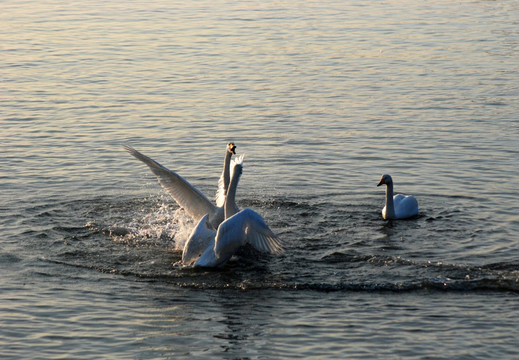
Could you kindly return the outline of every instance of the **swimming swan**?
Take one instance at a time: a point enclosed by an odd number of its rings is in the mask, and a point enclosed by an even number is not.
[[[195,267],[221,267],[230,259],[241,246],[250,244],[259,251],[268,252],[275,254],[281,254],[283,250],[282,242],[268,226],[260,215],[256,212],[248,208],[236,212],[232,205],[235,201],[236,188],[243,169],[242,161],[243,157],[239,157],[234,164],[233,172],[226,197],[224,206],[225,212],[225,219],[220,225],[216,231],[211,246],[208,247],[194,264]]]
[[[229,143],[226,148],[226,151],[223,171],[219,181],[219,188],[217,192],[217,205],[214,204],[203,194],[182,177],[176,173],[168,169],[152,159],[144,155],[130,146],[125,146],[125,149],[132,155],[146,164],[157,177],[159,182],[165,190],[167,190],[176,202],[196,221],[207,215],[206,220],[208,226],[216,230],[220,224],[224,219],[224,211],[222,197],[229,182],[229,168],[232,155],[235,154],[236,147],[233,143]]]
[[[385,205],[382,211],[382,217],[385,219],[402,219],[414,216],[418,214],[418,201],[411,195],[406,196],[401,194],[393,195],[393,182],[391,176],[386,174],[381,179],[377,186],[386,185],[386,192]]]

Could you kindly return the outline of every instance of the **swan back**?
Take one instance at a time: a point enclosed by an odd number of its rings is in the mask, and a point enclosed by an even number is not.
[[[415,216],[418,214],[418,203],[414,196],[410,195],[406,196],[401,194],[397,194],[399,195],[395,195],[393,201],[394,201],[395,213],[396,218],[399,219],[407,218]]]

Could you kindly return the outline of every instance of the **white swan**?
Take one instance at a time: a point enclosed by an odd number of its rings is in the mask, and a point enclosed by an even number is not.
[[[163,166],[129,146],[125,146],[125,149],[132,155],[146,164],[157,177],[159,182],[172,196],[177,203],[181,207],[195,220],[199,220],[197,224],[191,233],[183,248],[182,262],[186,264],[190,264],[199,258],[200,254],[213,242],[217,227],[225,218],[224,202],[230,180],[231,156],[236,154],[236,145],[233,143],[229,143],[226,148],[223,171],[218,183],[218,189],[216,195],[216,206],[211,203],[202,193],[179,175]],[[229,206],[234,206],[235,211],[239,211],[235,203],[229,203]]]
[[[414,216],[418,214],[418,201],[411,195],[406,196],[401,194],[393,195],[393,182],[391,176],[386,174],[381,179],[377,186],[386,185],[386,192],[385,205],[382,211],[382,217],[385,219],[402,219]]]
[[[185,265],[191,265],[196,261],[209,246],[214,246],[214,241],[216,234],[216,229],[208,224],[208,213],[205,216],[201,218],[191,233],[183,248],[182,259],[182,263]],[[223,172],[219,182],[219,189],[217,195],[217,204],[223,209],[224,215],[224,219],[239,211],[235,201],[235,194],[228,195],[227,189],[223,189],[223,186],[231,187],[229,185],[231,176],[229,173],[229,166],[234,172],[235,166],[235,161],[230,159],[226,158]],[[243,155],[236,160],[240,165],[243,160]],[[235,189],[237,186],[237,180],[234,187]]]
[[[225,221],[221,223],[214,235],[212,243],[203,253],[193,266],[198,267],[221,267],[234,255],[238,248],[248,243],[258,250],[275,254],[279,254],[283,252],[282,242],[268,226],[260,215],[254,211],[248,208],[237,212],[233,206],[237,185],[243,169],[242,161],[243,157],[239,157],[236,161],[233,169],[233,173],[225,201]]]

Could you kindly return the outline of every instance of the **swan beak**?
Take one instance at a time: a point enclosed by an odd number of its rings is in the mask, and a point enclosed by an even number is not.
[[[383,177],[378,184],[377,187],[382,185],[385,184],[385,180]]]

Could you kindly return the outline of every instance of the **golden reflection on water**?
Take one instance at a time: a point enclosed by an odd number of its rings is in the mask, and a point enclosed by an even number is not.
[[[67,155],[84,161],[84,146],[115,153],[124,142],[173,144],[188,140],[199,145],[200,153],[215,153],[219,145],[231,138],[246,145],[260,168],[267,172],[264,161],[276,155],[281,161],[320,164],[323,177],[335,176],[337,168],[347,168],[354,158],[358,185],[379,176],[388,167],[406,176],[419,177],[415,183],[429,183],[428,172],[442,180],[447,190],[461,186],[453,178],[473,179],[472,160],[480,161],[501,156],[494,146],[496,142],[511,150],[518,127],[509,122],[517,111],[517,88],[509,78],[517,77],[517,64],[511,57],[499,55],[509,53],[516,33],[510,25],[486,14],[501,15],[509,10],[506,4],[481,3],[477,6],[443,1],[427,5],[396,1],[370,4],[337,1],[323,2],[187,2],[109,2],[91,1],[81,2],[13,2],[2,3],[0,39],[4,47],[5,65],[2,70],[6,118],[2,126],[10,147],[21,149],[28,143],[48,146],[48,152],[58,154],[60,146],[71,146],[74,150]],[[513,192],[502,180],[501,169],[478,175]],[[475,143],[473,148],[460,146],[465,138],[486,138],[485,157]],[[310,168],[295,177],[285,168],[271,180],[284,178],[289,184],[315,170]],[[284,150],[273,151],[272,143]]]

